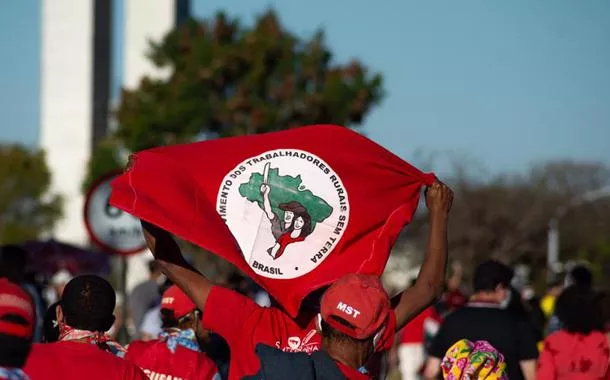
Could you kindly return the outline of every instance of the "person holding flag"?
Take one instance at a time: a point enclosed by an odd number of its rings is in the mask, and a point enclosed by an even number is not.
[[[260,364],[255,352],[256,345],[260,343],[285,351],[311,353],[320,349],[322,339],[317,328],[317,317],[319,310],[319,300],[305,300],[297,317],[293,318],[283,310],[276,307],[264,308],[257,305],[250,299],[237,293],[214,284],[188,264],[184,258],[177,244],[168,232],[143,220],[142,224],[147,244],[166,275],[181,289],[185,292],[194,303],[203,313],[202,321],[203,327],[219,334],[226,340],[231,349],[230,379],[238,379],[255,374],[259,369]],[[429,221],[428,244],[424,261],[415,285],[391,299],[392,312],[388,316],[387,327],[378,339],[380,343],[374,347],[374,351],[388,350],[392,345],[395,332],[401,329],[439,296],[443,289],[445,277],[447,257],[447,224],[453,198],[452,189],[436,179],[426,190],[426,205],[429,211]]]
[[[336,379],[367,380],[371,378],[364,366],[378,346],[386,344],[382,339],[386,330],[395,328],[391,324],[394,320],[389,316],[392,312],[388,296],[379,278],[373,275],[348,274],[335,282],[324,294],[320,302],[320,312],[317,318],[317,328],[322,337],[322,349],[309,356],[303,353],[289,353],[261,344],[256,345],[256,352],[261,364],[259,372],[253,376],[244,378],[244,380],[278,380],[290,378],[297,374],[299,379]]]

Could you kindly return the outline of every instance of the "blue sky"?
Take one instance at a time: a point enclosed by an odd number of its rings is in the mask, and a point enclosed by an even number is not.
[[[311,0],[306,2],[242,0],[193,0],[193,11],[196,17],[206,17],[221,9],[250,23],[256,15],[272,4],[276,8],[284,24],[305,37],[320,27],[324,28],[328,42],[339,62],[354,56],[385,75],[387,96],[383,104],[371,113],[363,128],[370,137],[399,155],[417,162],[422,154],[437,154],[437,168],[446,168],[454,157],[461,157],[481,164],[492,172],[525,170],[531,163],[560,158],[603,161],[610,163],[610,1],[604,0],[419,1],[409,0],[390,0],[372,5],[371,0],[333,1]],[[16,141],[31,145],[36,145],[39,113],[40,0],[1,0],[0,8],[0,112],[3,116],[0,141]],[[120,54],[115,54],[115,83],[120,81]],[[123,16],[120,11],[115,24],[120,25]],[[115,0],[119,9],[123,1]]]

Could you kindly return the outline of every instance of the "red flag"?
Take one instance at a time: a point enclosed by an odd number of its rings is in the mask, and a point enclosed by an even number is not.
[[[433,183],[434,175],[425,174],[365,137],[347,128],[330,125],[319,125],[273,133],[222,139],[151,149],[135,154],[127,171],[113,182],[111,201],[113,205],[196,244],[224,258],[238,267],[269,292],[291,315],[296,316],[300,303],[311,291],[330,283],[347,273],[381,274],[387,261],[390,250],[403,226],[410,221],[418,205],[421,186]]]

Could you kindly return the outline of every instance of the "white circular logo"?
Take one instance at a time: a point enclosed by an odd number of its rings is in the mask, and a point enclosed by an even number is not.
[[[110,176],[97,183],[90,191],[85,204],[85,222],[88,231],[93,241],[103,248],[113,253],[124,254],[130,254],[139,252],[146,248],[146,243],[141,228],[139,220],[133,216],[119,209],[112,206],[108,203],[111,193],[111,182],[115,176]]]
[[[350,211],[347,191],[339,177],[328,164],[318,157],[306,151],[291,149],[279,149],[246,159],[224,178],[220,186],[217,199],[217,211],[237,241],[247,263],[258,274],[265,277],[279,279],[290,279],[306,275],[324,261],[338,244],[348,225]]]

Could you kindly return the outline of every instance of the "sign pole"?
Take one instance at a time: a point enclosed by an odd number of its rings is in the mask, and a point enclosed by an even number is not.
[[[126,342],[129,334],[125,324],[128,314],[127,278],[128,272],[128,256],[142,252],[146,246],[139,219],[108,204],[111,193],[111,183],[114,178],[121,174],[121,172],[114,172],[99,178],[89,190],[86,199],[84,210],[84,222],[90,237],[94,244],[112,255],[119,256],[120,275],[118,289],[117,289],[123,300],[122,311],[123,325],[117,334],[119,340]]]

